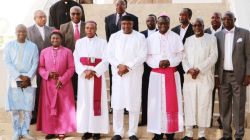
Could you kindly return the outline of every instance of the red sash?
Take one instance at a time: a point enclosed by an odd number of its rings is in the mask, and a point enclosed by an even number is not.
[[[96,76],[94,76],[94,94],[93,103],[94,103],[93,107],[94,111],[94,116],[100,116],[101,114],[101,99],[102,83],[102,76],[99,77],[99,78]],[[101,59],[95,59],[95,62],[93,63],[91,63],[91,58],[86,57],[82,57],[81,56],[80,61],[83,65],[91,66],[95,66],[101,62],[103,60]]]
[[[152,69],[153,72],[160,73],[165,75],[165,85],[166,103],[166,107],[167,125],[167,132],[173,132],[173,133],[179,130],[178,125],[178,104],[176,88],[175,78],[174,73],[176,72],[176,68],[174,67],[171,67],[163,69],[159,68]]]

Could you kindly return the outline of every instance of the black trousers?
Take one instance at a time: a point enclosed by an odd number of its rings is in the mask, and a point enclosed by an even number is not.
[[[151,69],[144,61],[144,71],[142,79],[142,96],[141,100],[142,98],[141,107],[142,115],[141,119],[141,123],[147,124],[147,110],[148,98],[148,94],[149,78],[151,70]]]

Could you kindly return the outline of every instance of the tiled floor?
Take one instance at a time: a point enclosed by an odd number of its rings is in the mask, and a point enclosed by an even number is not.
[[[6,112],[6,115],[1,115],[0,118],[0,140],[11,140],[12,132],[12,130],[10,121],[10,117]],[[210,140],[218,140],[221,136],[222,133],[220,129],[219,130],[216,123],[214,123],[215,126],[211,128],[208,128],[206,132],[206,137]],[[146,127],[139,127],[138,130],[138,134],[137,134],[140,140],[151,140],[151,139],[153,135],[149,133],[146,132]],[[44,134],[35,130],[36,126],[32,124],[31,129],[31,135],[32,135],[38,139],[36,140],[44,140],[45,134]],[[67,137],[64,139],[67,140],[81,140],[81,136],[82,134],[73,133],[71,134],[67,134]],[[110,140],[112,136],[112,132],[110,132],[110,133],[106,135],[102,135],[102,140]],[[246,129],[246,133],[244,139],[245,140],[250,140],[250,129]],[[184,135],[184,133],[180,133],[175,135],[176,140],[180,140]],[[128,124],[128,115],[126,115],[125,118],[125,130],[127,130]],[[194,133],[196,140],[197,138],[197,129],[195,129],[195,133]],[[112,130],[112,121],[110,121],[110,130]],[[125,135],[124,140],[128,140],[128,137],[126,136]],[[56,140],[58,139],[53,139]]]

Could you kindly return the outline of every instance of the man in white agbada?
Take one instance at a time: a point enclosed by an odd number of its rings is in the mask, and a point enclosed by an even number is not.
[[[124,114],[124,108],[129,111],[129,126],[128,135],[130,140],[135,140],[139,139],[136,136],[138,125],[139,119],[139,115],[141,103],[141,89],[143,69],[143,62],[145,62],[146,58],[147,49],[146,42],[144,35],[134,30],[133,29],[133,22],[131,17],[127,15],[122,17],[121,22],[121,26],[122,30],[115,33],[111,35],[108,45],[107,60],[111,64],[113,77],[112,78],[113,82],[112,89],[112,98],[111,103],[113,110],[113,127],[114,135],[112,140],[119,140],[123,138],[124,132],[123,122]]]
[[[93,135],[93,139],[100,139],[100,133],[108,134],[109,130],[109,122],[108,111],[107,98],[105,77],[104,73],[108,68],[108,64],[102,60],[106,46],[107,45],[106,40],[100,38],[96,36],[97,24],[93,21],[86,21],[85,27],[86,37],[79,39],[76,43],[75,49],[73,55],[74,53],[74,59],[76,68],[76,72],[78,75],[78,80],[77,115],[77,132],[82,133],[86,133],[82,137],[82,139],[90,139]]]
[[[214,87],[214,70],[216,61],[218,57],[217,44],[215,36],[208,34],[203,32],[204,28],[204,24],[203,19],[197,18],[193,25],[194,35],[188,38],[187,39],[184,46],[184,57],[182,63],[185,72],[184,79],[183,93],[184,99],[185,126],[186,132],[185,136],[182,140],[193,140],[193,126],[196,125],[199,127],[198,132],[198,140],[206,140],[205,135],[205,128],[210,127],[212,108],[212,94]]]
[[[157,23],[159,31],[153,34],[147,38],[148,46],[148,54],[147,63],[152,69],[149,80],[148,101],[148,120],[147,131],[155,134],[152,140],[159,140],[163,139],[164,132],[169,140],[174,140],[174,133],[183,131],[183,121],[182,98],[180,76],[178,72],[175,67],[181,62],[183,53],[183,46],[182,41],[179,35],[169,30],[170,21],[169,17],[165,15],[161,15],[158,19]]]

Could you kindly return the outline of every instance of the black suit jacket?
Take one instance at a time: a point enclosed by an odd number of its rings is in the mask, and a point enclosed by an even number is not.
[[[211,27],[209,27],[205,29],[204,32],[210,34],[212,34],[212,32],[210,28]],[[224,29],[223,25],[222,27],[222,31]]]
[[[108,41],[111,35],[112,34],[120,30],[117,26],[116,23],[116,14],[118,13],[115,13],[110,15],[106,17],[105,18],[105,25],[106,37],[107,41]],[[139,30],[138,23],[138,17],[135,16],[135,15],[128,13],[125,14],[131,16],[134,23],[133,29],[137,31]]]
[[[189,24],[188,28],[185,35],[184,36],[183,40],[182,41],[184,45],[186,38],[190,37],[190,36],[194,35],[193,29],[192,28],[192,24]],[[177,26],[173,28],[172,27],[172,31],[178,34],[179,36],[180,34],[180,30],[181,26],[180,28],[181,25],[179,25]]]
[[[146,39],[148,36],[148,30],[141,31],[142,35],[143,33]],[[155,30],[158,31],[158,29]]]

